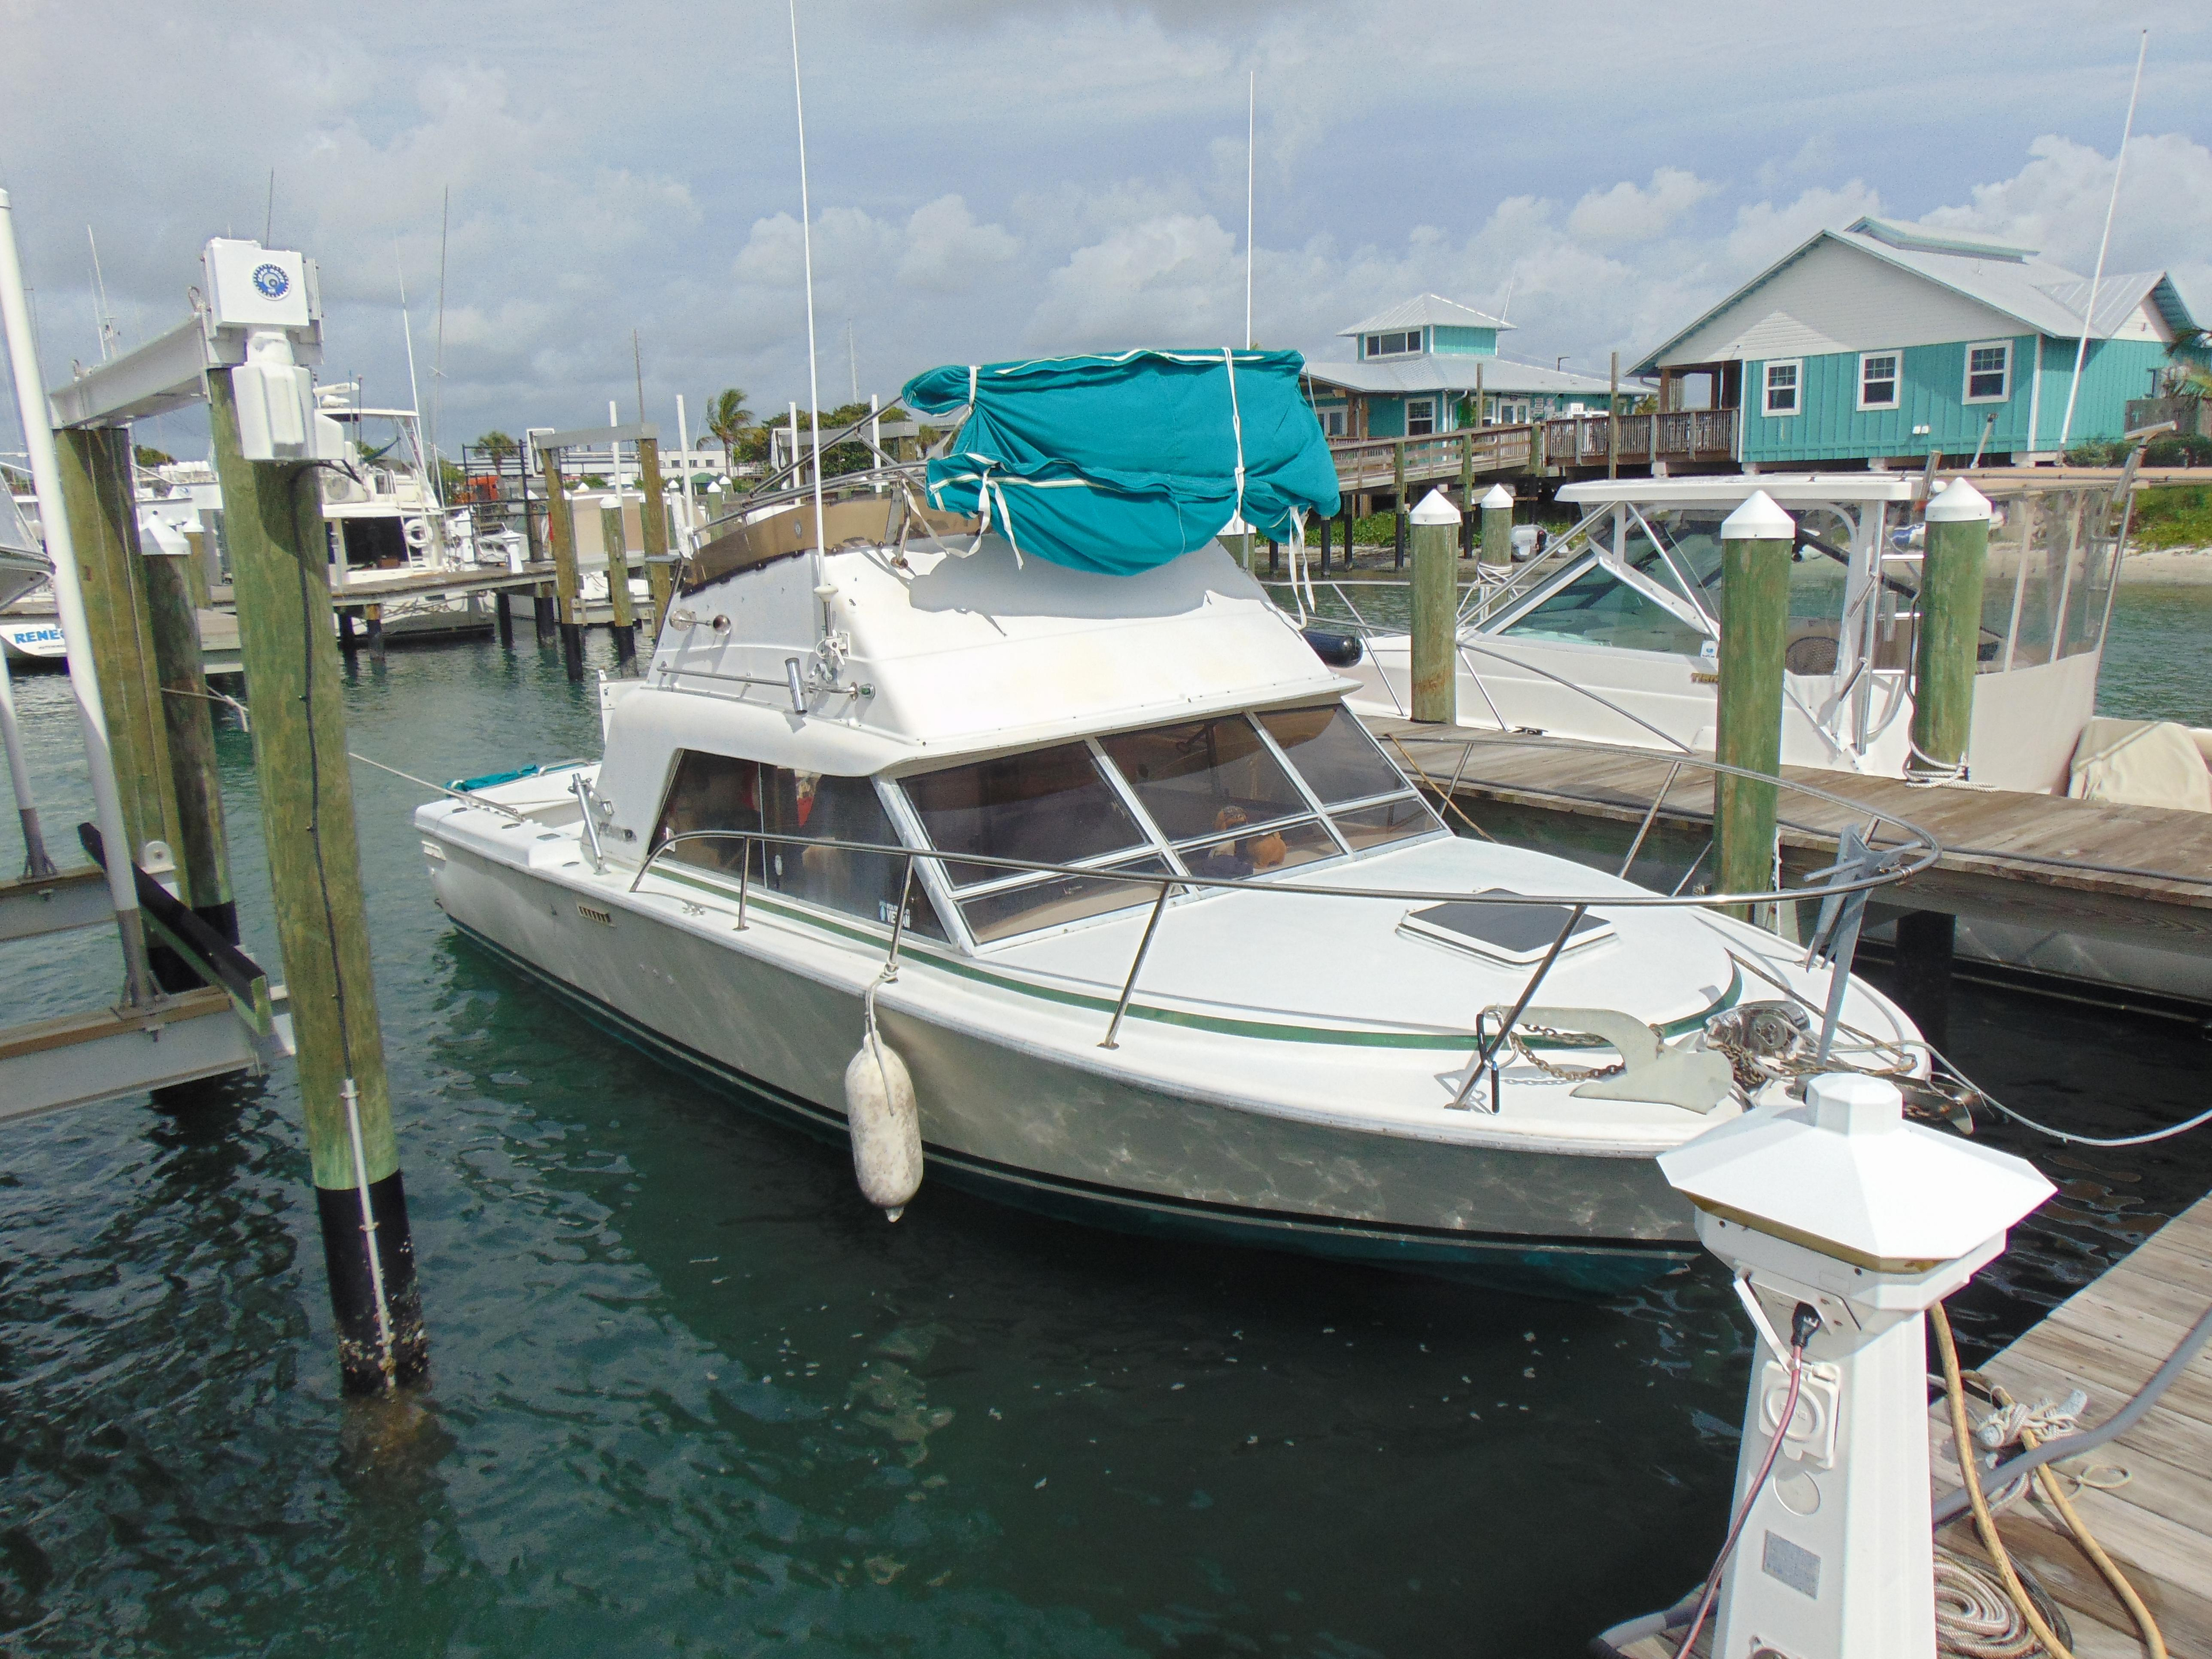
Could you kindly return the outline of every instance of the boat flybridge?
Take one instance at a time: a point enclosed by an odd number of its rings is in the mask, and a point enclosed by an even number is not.
[[[1555,857],[1454,836],[1343,702],[1351,690],[1215,538],[1236,512],[1261,527],[1333,506],[1334,483],[1317,425],[1297,398],[1296,354],[1212,351],[937,370],[906,387],[908,407],[969,411],[949,457],[754,499],[694,550],[639,678],[602,682],[603,757],[461,782],[415,817],[438,903],[474,939],[647,1048],[826,1135],[851,1139],[863,1192],[896,1217],[923,1175],[1036,1211],[1108,1224],[1573,1288],[1632,1283],[1695,1255],[1691,1218],[1653,1160],[1809,1069],[1809,1026],[1827,1018],[1826,1064],[1923,1074],[1926,1054],[1899,1009],[1844,972],[1700,900],[1674,900]]]
[[[1911,770],[1912,659],[1923,508],[1931,481],[1918,475],[1873,472],[1595,480],[1561,487],[1558,499],[1584,516],[1512,580],[1474,593],[1461,613],[1457,702],[1462,721],[1633,746],[1713,751],[1720,622],[1720,523],[1755,490],[1765,492],[1797,525],[1786,646],[1781,759],[1788,765],[1898,777]],[[2065,793],[2075,743],[2094,713],[2099,665],[2125,532],[2127,489],[2067,474],[2002,468],[1973,475],[1994,506],[1966,770],[1973,783],[2016,791]],[[1410,699],[1409,641],[1395,632],[1368,640],[1355,708],[1402,714]]]

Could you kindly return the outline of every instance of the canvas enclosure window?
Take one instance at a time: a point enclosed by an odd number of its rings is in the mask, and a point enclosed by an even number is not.
[[[652,841],[656,848],[686,833],[752,831],[795,840],[749,840],[738,834],[710,834],[670,847],[668,860],[732,875],[744,866],[750,882],[764,890],[886,925],[895,921],[908,865],[902,854],[858,850],[848,845],[806,845],[810,842],[895,846],[900,842],[870,779],[821,775],[701,751],[681,751]],[[908,928],[933,938],[945,934],[918,883],[908,895]]]

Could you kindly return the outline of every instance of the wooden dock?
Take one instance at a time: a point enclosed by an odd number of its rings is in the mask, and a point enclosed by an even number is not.
[[[2212,1349],[2198,1356],[2139,1424],[2083,1461],[2126,1475],[2113,1491],[2061,1482],[2084,1522],[2129,1578],[2160,1626],[2173,1656],[2212,1655]],[[2057,1401],[2076,1388],[2089,1395],[2085,1425],[2106,1420],[2131,1399],[2212,1302],[2212,1196],[2171,1219],[2134,1252],[1978,1370],[2019,1400]],[[2144,1652],[2129,1614],[2038,1495],[2021,1499],[1997,1517],[2006,1550],[2027,1566],[2067,1611],[2080,1659],[2130,1659]],[[1948,1411],[1939,1404],[1930,1413],[1931,1451],[1938,1490],[1954,1488],[1960,1480]],[[1956,1551],[1984,1559],[1970,1514],[1944,1528],[1940,1536]]]
[[[1781,775],[1928,830],[1944,848],[1938,863],[1880,896],[1893,906],[2108,938],[2160,949],[2212,954],[2212,814],[1881,778],[1787,766]],[[1659,791],[1667,790],[1654,830],[1705,839],[1711,828],[1712,775],[1698,765],[1686,765],[1668,787],[1674,757],[1659,750],[1633,756],[1567,739],[1371,716],[1364,722],[1401,759],[1410,757],[1478,823],[1492,805],[1564,816],[1626,842]],[[1784,793],[1779,805],[1784,879],[1794,882],[1831,862],[1838,831],[1864,820],[1864,812],[1802,794]]]
[[[2100,1484],[2074,1491],[2074,1480],[2061,1480],[2077,1513],[2150,1609],[2173,1656],[2212,1655],[2212,1350],[2199,1357],[2134,1428],[2082,1459]],[[2077,1388],[2089,1395],[2085,1425],[2106,1420],[2131,1399],[2212,1302],[2212,1196],[2174,1218],[2125,1259],[1977,1370],[2022,1401],[2059,1401]],[[2146,1650],[2127,1612],[2036,1492],[1999,1512],[1997,1527],[2007,1550],[2066,1610],[2077,1659],[2141,1659]],[[1939,1397],[1929,1407],[1931,1469],[1936,1492],[1946,1495],[1960,1483],[1947,1402]],[[1936,1534],[1955,1552],[1987,1562],[1969,1512]],[[1642,1638],[1622,1650],[1628,1659],[1673,1659],[1680,1634]]]

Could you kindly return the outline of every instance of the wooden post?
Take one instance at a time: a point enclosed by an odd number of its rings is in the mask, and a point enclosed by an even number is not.
[[[1406,441],[1401,435],[1394,445],[1394,485],[1393,532],[1394,568],[1402,569],[1405,562],[1407,524]]]
[[[1320,568],[1325,572],[1328,567],[1334,520],[1327,516],[1322,516],[1318,526]],[[1271,559],[1271,574],[1274,568]]]
[[[1471,509],[1475,499],[1474,495],[1474,447],[1480,422],[1480,366],[1478,366],[1477,425],[1462,436],[1462,452],[1460,501],[1463,507]],[[1470,510],[1463,513],[1461,533],[1461,557],[1468,559],[1475,556],[1475,514]]]
[[[499,642],[502,648],[512,650],[514,643],[514,624],[510,608],[511,591],[501,587],[495,592],[495,611]]]
[[[425,1379],[428,1362],[374,987],[330,593],[325,576],[323,521],[311,465],[246,462],[241,455],[230,377],[218,369],[208,374],[213,448],[224,499],[243,663],[253,696],[252,734],[279,945],[290,999],[308,1148],[338,1338],[343,1385],[348,1393],[374,1393]]]
[[[1408,516],[1413,530],[1412,717],[1415,721],[1455,723],[1457,612],[1456,544],[1462,516],[1441,489],[1433,489]]]
[[[601,507],[602,544],[605,550],[612,628],[618,664],[626,668],[635,661],[635,623],[622,509],[617,497],[615,502]]]
[[[1789,574],[1796,533],[1795,523],[1764,490],[1755,490],[1727,518],[1721,526],[1723,556],[1722,637],[1719,644],[1716,757],[1719,762],[1773,777],[1778,775],[1784,649],[1788,623]],[[1723,773],[1716,775],[1717,880],[1723,892],[1765,891],[1772,887],[1777,817],[1777,785]]]
[[[146,842],[156,840],[173,848],[178,841],[178,817],[137,529],[128,428],[115,427],[60,431],[58,458],[112,759],[133,861],[143,864]]]
[[[645,621],[649,651],[654,645],[672,592],[673,577],[668,557],[667,521],[657,437],[640,440],[635,447],[643,493],[641,513],[641,556],[645,562],[651,610]],[[683,482],[689,502],[689,478]]]
[[[532,588],[532,607],[534,635],[537,643],[542,646],[554,635],[556,624],[556,600],[553,583],[539,582]]]
[[[215,747],[212,706],[204,674],[192,588],[192,556],[156,554],[142,561],[155,662],[160,685],[173,795],[179,816],[174,856],[184,883],[185,902],[227,940],[237,944],[240,934],[228,858],[227,834]]]
[[[1610,355],[1607,440],[1607,478],[1612,479],[1618,477],[1620,441],[1619,374],[1619,353],[1616,349]]]
[[[386,659],[386,645],[380,605],[373,604],[363,608],[366,640],[373,660],[381,664]]]
[[[1989,500],[1964,478],[1958,478],[1929,503],[1925,514],[1925,543],[1920,586],[1921,611],[1916,646],[1912,734],[1914,772],[1953,776],[1967,761],[1990,514]]]
[[[1510,535],[1515,498],[1512,493],[1502,482],[1493,485],[1480,501],[1481,562],[1494,567],[1511,565]]]
[[[581,596],[571,507],[566,493],[562,454],[556,450],[543,453],[548,500],[548,532],[555,569],[561,642],[567,678],[574,684],[584,679],[584,610]]]
[[[336,611],[338,644],[342,652],[350,653],[357,648],[360,642],[356,634],[356,621],[354,611],[351,607],[339,607]]]

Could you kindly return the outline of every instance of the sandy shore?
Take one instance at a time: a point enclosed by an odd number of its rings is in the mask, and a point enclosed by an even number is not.
[[[2212,548],[2146,550],[2130,548],[2122,565],[2120,581],[2124,586],[2172,585],[2212,585]]]

